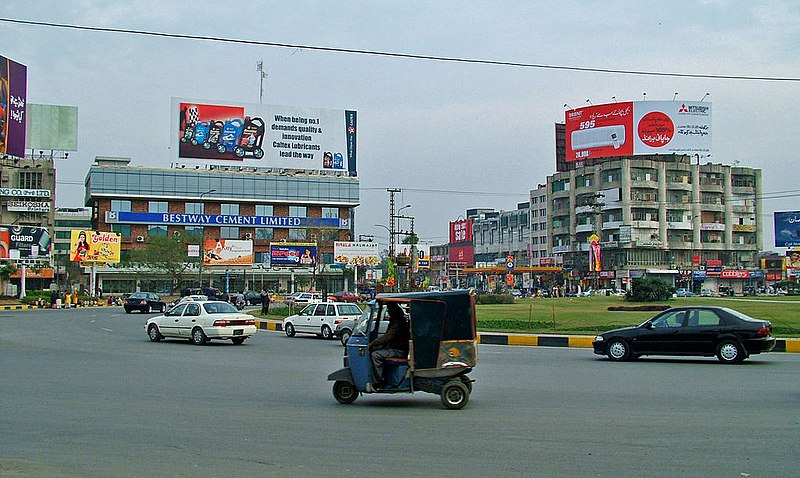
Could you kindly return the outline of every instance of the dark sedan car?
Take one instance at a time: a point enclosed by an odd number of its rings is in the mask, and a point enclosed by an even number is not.
[[[126,313],[130,313],[135,310],[144,313],[159,312],[163,313],[166,309],[166,305],[159,295],[153,292],[134,292],[124,302],[123,306]]]
[[[595,354],[606,355],[612,360],[619,361],[635,359],[643,355],[717,356],[721,363],[738,363],[753,354],[771,351],[775,345],[770,321],[755,319],[735,310],[723,307],[680,307],[667,310],[637,326],[612,330],[595,337],[593,344]]]

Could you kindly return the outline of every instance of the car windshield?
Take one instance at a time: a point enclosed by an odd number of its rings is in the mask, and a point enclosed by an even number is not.
[[[235,306],[229,303],[225,302],[209,302],[202,305],[207,314],[214,314],[235,313],[239,313]]]
[[[724,311],[740,319],[747,321],[759,321],[759,319],[756,319],[747,315],[736,310],[727,308],[723,308]]]
[[[146,293],[142,292],[136,292],[132,294],[131,293],[130,299],[147,299],[148,297],[148,295]]]

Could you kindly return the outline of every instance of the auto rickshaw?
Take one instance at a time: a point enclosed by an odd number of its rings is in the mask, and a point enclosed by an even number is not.
[[[422,391],[439,395],[444,406],[449,409],[461,409],[467,404],[474,380],[470,379],[467,375],[477,363],[477,350],[475,304],[474,291],[458,290],[459,291],[380,294],[368,304],[364,312],[357,322],[345,349],[344,368],[330,374],[327,380],[334,381],[333,394],[337,401],[346,404],[354,402],[361,393],[395,394]],[[392,302],[398,303],[404,310],[410,332],[409,357],[388,359],[384,367],[383,387],[377,390],[368,389],[368,384],[382,381],[375,378],[368,344],[385,332],[388,319],[387,305]]]

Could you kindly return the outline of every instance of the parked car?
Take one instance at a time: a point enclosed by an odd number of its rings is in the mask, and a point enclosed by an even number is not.
[[[712,290],[703,288],[705,289],[701,289],[701,294],[699,294],[703,297],[713,297],[716,295]]]
[[[135,310],[144,313],[150,313],[154,311],[163,312],[166,310],[166,304],[159,295],[153,292],[134,292],[124,302],[123,306],[126,313],[130,313]]]
[[[515,298],[523,298],[523,294],[521,290],[517,289],[512,289],[510,292],[511,295]]]
[[[246,290],[243,294],[245,298],[247,305],[257,305],[261,304],[261,291],[251,290]],[[275,294],[271,289],[268,293],[270,297],[271,302],[275,302],[276,298]]]
[[[230,340],[235,344],[239,345],[256,333],[255,317],[239,312],[233,304],[221,301],[186,301],[177,305],[162,315],[151,318],[147,321],[144,327],[151,341],[157,342],[165,338],[178,338],[187,339],[195,345],[202,345],[211,340]]]
[[[687,289],[683,288],[678,288],[677,290],[676,288],[675,296],[678,297],[693,297],[694,293],[691,291]]]
[[[595,337],[593,344],[595,354],[606,355],[612,360],[619,361],[635,359],[643,355],[717,356],[719,361],[725,363],[738,363],[751,355],[772,351],[777,340],[772,336],[771,322],[753,318],[735,310],[725,307],[695,306],[671,308],[637,326],[611,330]]]
[[[357,304],[335,302],[309,304],[297,314],[289,316],[283,320],[283,329],[288,337],[294,337],[296,333],[305,333],[318,335],[325,339],[333,338],[336,325],[345,320],[355,320],[363,313]]]
[[[301,292],[296,295],[293,294],[286,298],[286,303],[291,307],[322,302],[322,295],[319,293]]]
[[[360,301],[360,296],[351,292],[347,291],[341,291],[327,295],[327,300],[332,300],[338,302],[345,302],[354,303]]]

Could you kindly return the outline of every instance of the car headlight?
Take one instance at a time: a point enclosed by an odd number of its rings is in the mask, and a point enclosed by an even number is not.
[[[604,339],[605,338],[601,335],[596,335],[594,339],[595,342],[602,342]]]

